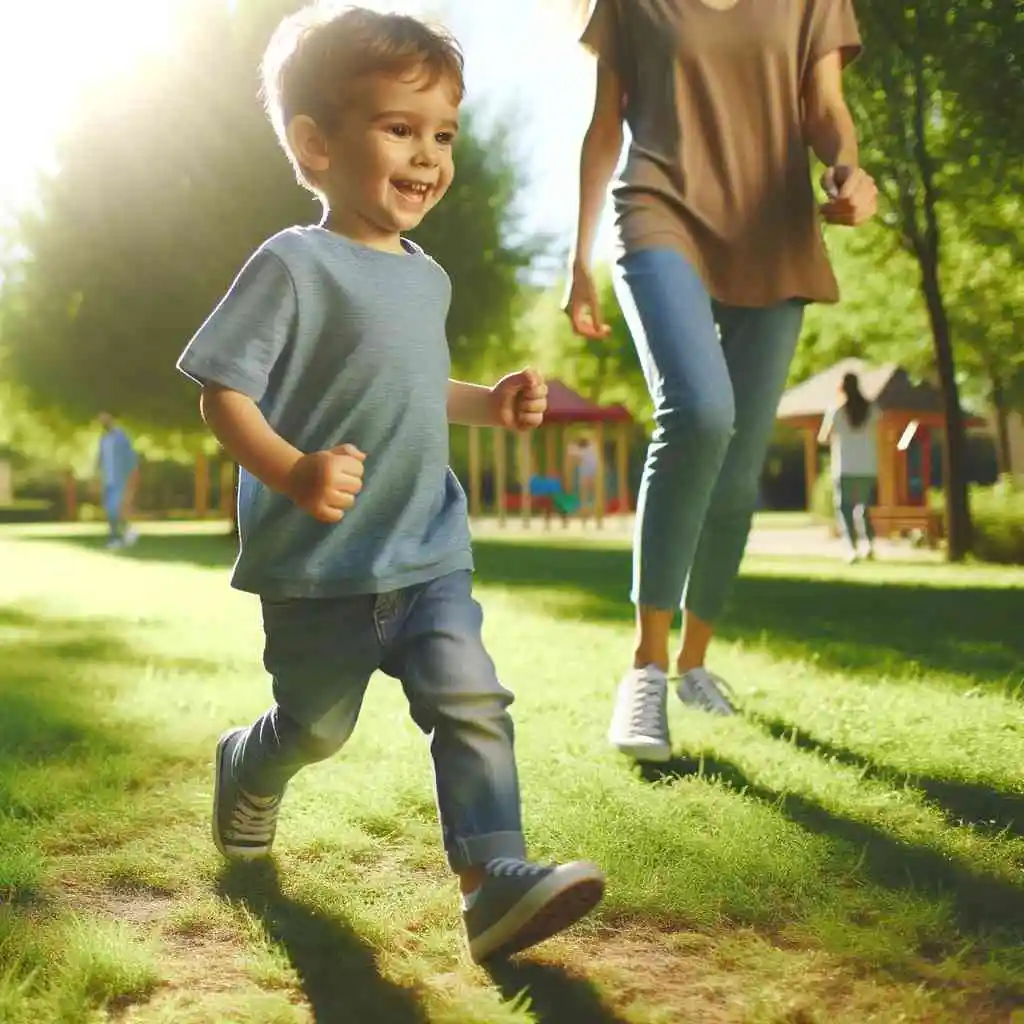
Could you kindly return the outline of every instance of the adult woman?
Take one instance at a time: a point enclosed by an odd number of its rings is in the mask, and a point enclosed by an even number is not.
[[[872,178],[859,167],[856,131],[842,93],[842,68],[861,48],[850,0],[595,0],[581,41],[598,56],[595,103],[581,154],[579,217],[567,311],[578,334],[597,339],[606,335],[591,271],[592,248],[601,209],[620,154],[625,120],[633,136],[627,163],[614,195],[622,250],[615,286],[655,403],[656,423],[639,495],[633,591],[639,629],[632,667],[620,684],[609,739],[622,751],[642,760],[664,760],[671,755],[665,707],[671,625],[685,593],[685,636],[675,663],[683,701],[725,715],[735,711],[718,680],[705,669],[706,650],[742,558],[778,402],[798,338],[805,302],[837,300],[837,287],[823,247],[810,173],[809,145],[824,165],[822,217],[835,224],[856,225],[874,215],[877,192]]]
[[[830,445],[831,469],[834,487],[834,500],[839,524],[847,543],[847,560],[852,563],[857,561],[861,553],[858,544],[858,531],[862,537],[864,557],[874,558],[874,534],[869,509],[874,500],[877,487],[878,465],[877,412],[862,393],[857,373],[845,373],[840,386],[838,402],[824,419],[819,436],[820,443]]]

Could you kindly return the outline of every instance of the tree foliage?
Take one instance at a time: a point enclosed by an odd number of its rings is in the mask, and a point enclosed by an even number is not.
[[[955,322],[951,316],[944,272],[947,240],[943,230],[944,215],[962,216],[967,206],[982,197],[983,166],[977,155],[990,146],[1001,166],[1012,167],[1022,154],[1021,134],[1006,121],[1019,116],[1021,93],[1019,6],[1014,0],[975,0],[971,7],[963,0],[863,0],[857,5],[867,47],[850,78],[851,103],[864,141],[862,158],[877,176],[886,207],[884,221],[894,232],[899,245],[914,259],[934,350],[934,363],[944,397],[946,428],[946,481],[948,552],[951,560],[962,558],[970,549],[971,527],[967,490],[966,445],[954,344]],[[1001,98],[996,105],[986,75],[992,75],[1012,96],[1009,109]],[[983,73],[965,72],[962,64],[976,60]]]
[[[6,270],[2,343],[7,351],[7,368],[41,406],[58,404],[72,420],[82,421],[105,407],[141,425],[171,429],[197,427],[194,390],[173,370],[178,353],[231,283],[247,256],[265,239],[288,224],[317,222],[320,206],[298,184],[257,102],[259,56],[280,15],[300,5],[282,0],[247,0],[233,5],[186,2],[166,52],[122,80],[105,82],[84,96],[58,145],[56,173],[40,183],[40,204],[20,221],[18,262]],[[537,240],[519,237],[514,202],[520,183],[505,135],[500,129],[482,133],[471,115],[458,147],[456,185],[416,236],[453,277],[454,293],[449,329],[455,367],[465,373],[476,371],[501,346],[507,347],[517,309],[520,273],[536,252]]]

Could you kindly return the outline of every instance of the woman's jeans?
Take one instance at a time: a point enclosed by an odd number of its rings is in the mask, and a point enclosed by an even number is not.
[[[642,606],[673,611],[682,604],[701,620],[712,624],[721,614],[742,559],[759,493],[759,481],[803,319],[804,302],[792,299],[764,309],[728,306],[713,300],[688,260],[674,248],[653,248],[626,254],[620,261],[614,284],[655,405],[655,427],[640,485],[635,543],[632,599]]]
[[[868,508],[874,503],[877,486],[876,478],[872,476],[842,475],[834,481],[834,503],[840,528],[851,549],[856,550],[859,535],[867,544],[873,544],[875,535]]]

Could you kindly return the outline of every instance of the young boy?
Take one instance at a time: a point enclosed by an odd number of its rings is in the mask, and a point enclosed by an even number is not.
[[[476,962],[517,952],[571,925],[600,901],[604,883],[599,869],[583,861],[549,868],[525,860],[510,702],[481,641],[481,610],[471,596],[472,562],[465,497],[448,465],[448,422],[530,429],[542,423],[547,387],[532,370],[511,374],[490,388],[450,381],[445,325],[451,290],[446,273],[405,237],[442,198],[453,179],[453,148],[463,90],[462,55],[452,38],[409,17],[353,9],[331,16],[309,9],[284,21],[269,46],[263,69],[268,112],[300,179],[323,200],[322,226],[289,228],[262,244],[179,360],[179,369],[202,385],[203,419],[242,468],[239,492],[240,551],[231,583],[262,598],[266,668],[273,678],[274,706],[251,726],[224,733],[216,750],[213,832],[216,845],[227,857],[254,858],[270,854],[282,793],[295,772],[338,751],[352,733],[369,678],[378,669],[402,681],[415,722],[431,736],[439,814],[447,857],[461,884],[470,952]]]

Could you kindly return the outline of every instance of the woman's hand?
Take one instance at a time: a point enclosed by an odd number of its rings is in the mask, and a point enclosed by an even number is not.
[[[857,226],[872,218],[877,211],[877,187],[872,177],[860,167],[840,165],[826,169],[820,183],[829,200],[819,208],[822,216],[828,223],[849,226]]]
[[[612,328],[603,320],[597,288],[590,268],[581,262],[574,262],[569,290],[563,309],[569,318],[574,332],[582,337],[592,340],[600,340],[609,336]]]

